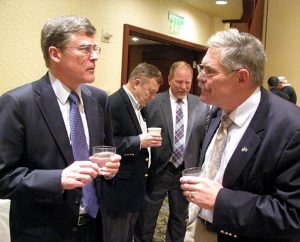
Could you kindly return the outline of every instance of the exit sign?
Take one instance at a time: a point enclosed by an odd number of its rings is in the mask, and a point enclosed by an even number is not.
[[[170,34],[177,35],[179,35],[183,28],[184,22],[184,18],[171,12],[169,12],[168,15],[169,24],[169,28]]]

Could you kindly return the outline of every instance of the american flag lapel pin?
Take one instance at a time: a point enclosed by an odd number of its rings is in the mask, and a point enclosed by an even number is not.
[[[247,152],[248,150],[248,148],[246,147],[244,147],[240,150],[243,152]]]

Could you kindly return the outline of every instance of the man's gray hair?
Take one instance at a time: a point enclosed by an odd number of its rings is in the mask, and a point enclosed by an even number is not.
[[[82,32],[88,36],[92,36],[96,33],[96,29],[90,22],[86,17],[78,16],[60,16],[53,18],[49,19],[44,26],[41,32],[41,46],[45,62],[47,67],[49,67],[50,61],[50,57],[48,51],[49,47],[53,46],[59,48],[63,48],[65,43],[70,40],[71,36],[75,33]]]
[[[278,79],[284,84],[288,84],[288,81],[285,76],[278,76]]]
[[[248,33],[241,33],[236,29],[230,29],[226,31],[222,31],[218,32],[209,38],[208,43],[208,48],[216,48],[220,50],[221,58],[221,64],[227,69],[231,71],[236,70],[243,68],[247,69],[249,71],[251,80],[258,85],[262,85],[263,80],[264,76],[265,56],[264,48],[261,42],[257,38],[252,35]]]

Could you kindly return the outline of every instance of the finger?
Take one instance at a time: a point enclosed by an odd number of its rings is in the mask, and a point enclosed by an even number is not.
[[[90,161],[77,161],[72,164],[74,164],[78,167],[83,168],[88,167],[94,169],[96,172],[98,169],[97,163],[96,165],[94,162]]]
[[[196,184],[200,183],[201,179],[200,177],[186,176],[184,176],[180,178],[180,182],[183,184]]]

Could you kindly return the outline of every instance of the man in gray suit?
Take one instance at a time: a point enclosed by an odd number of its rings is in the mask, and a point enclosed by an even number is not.
[[[192,83],[193,71],[190,65],[182,61],[173,63],[171,67],[168,78],[170,89],[165,92],[157,94],[156,98],[152,100],[148,103],[148,121],[149,127],[162,127],[162,146],[152,149],[152,161],[151,165],[155,170],[154,174],[149,177],[150,190],[146,194],[142,215],[140,216],[136,230],[136,241],[152,241],[158,215],[164,199],[168,196],[170,213],[166,238],[166,241],[183,241],[186,229],[186,224],[188,203],[182,194],[179,180],[181,176],[181,171],[185,168],[193,167],[198,165],[199,152],[200,144],[205,132],[207,120],[207,115],[209,110],[209,106],[201,102],[198,97],[189,93]],[[177,126],[179,116],[181,119],[181,125],[182,131],[178,131]],[[181,115],[178,114],[178,105],[181,105]]]

